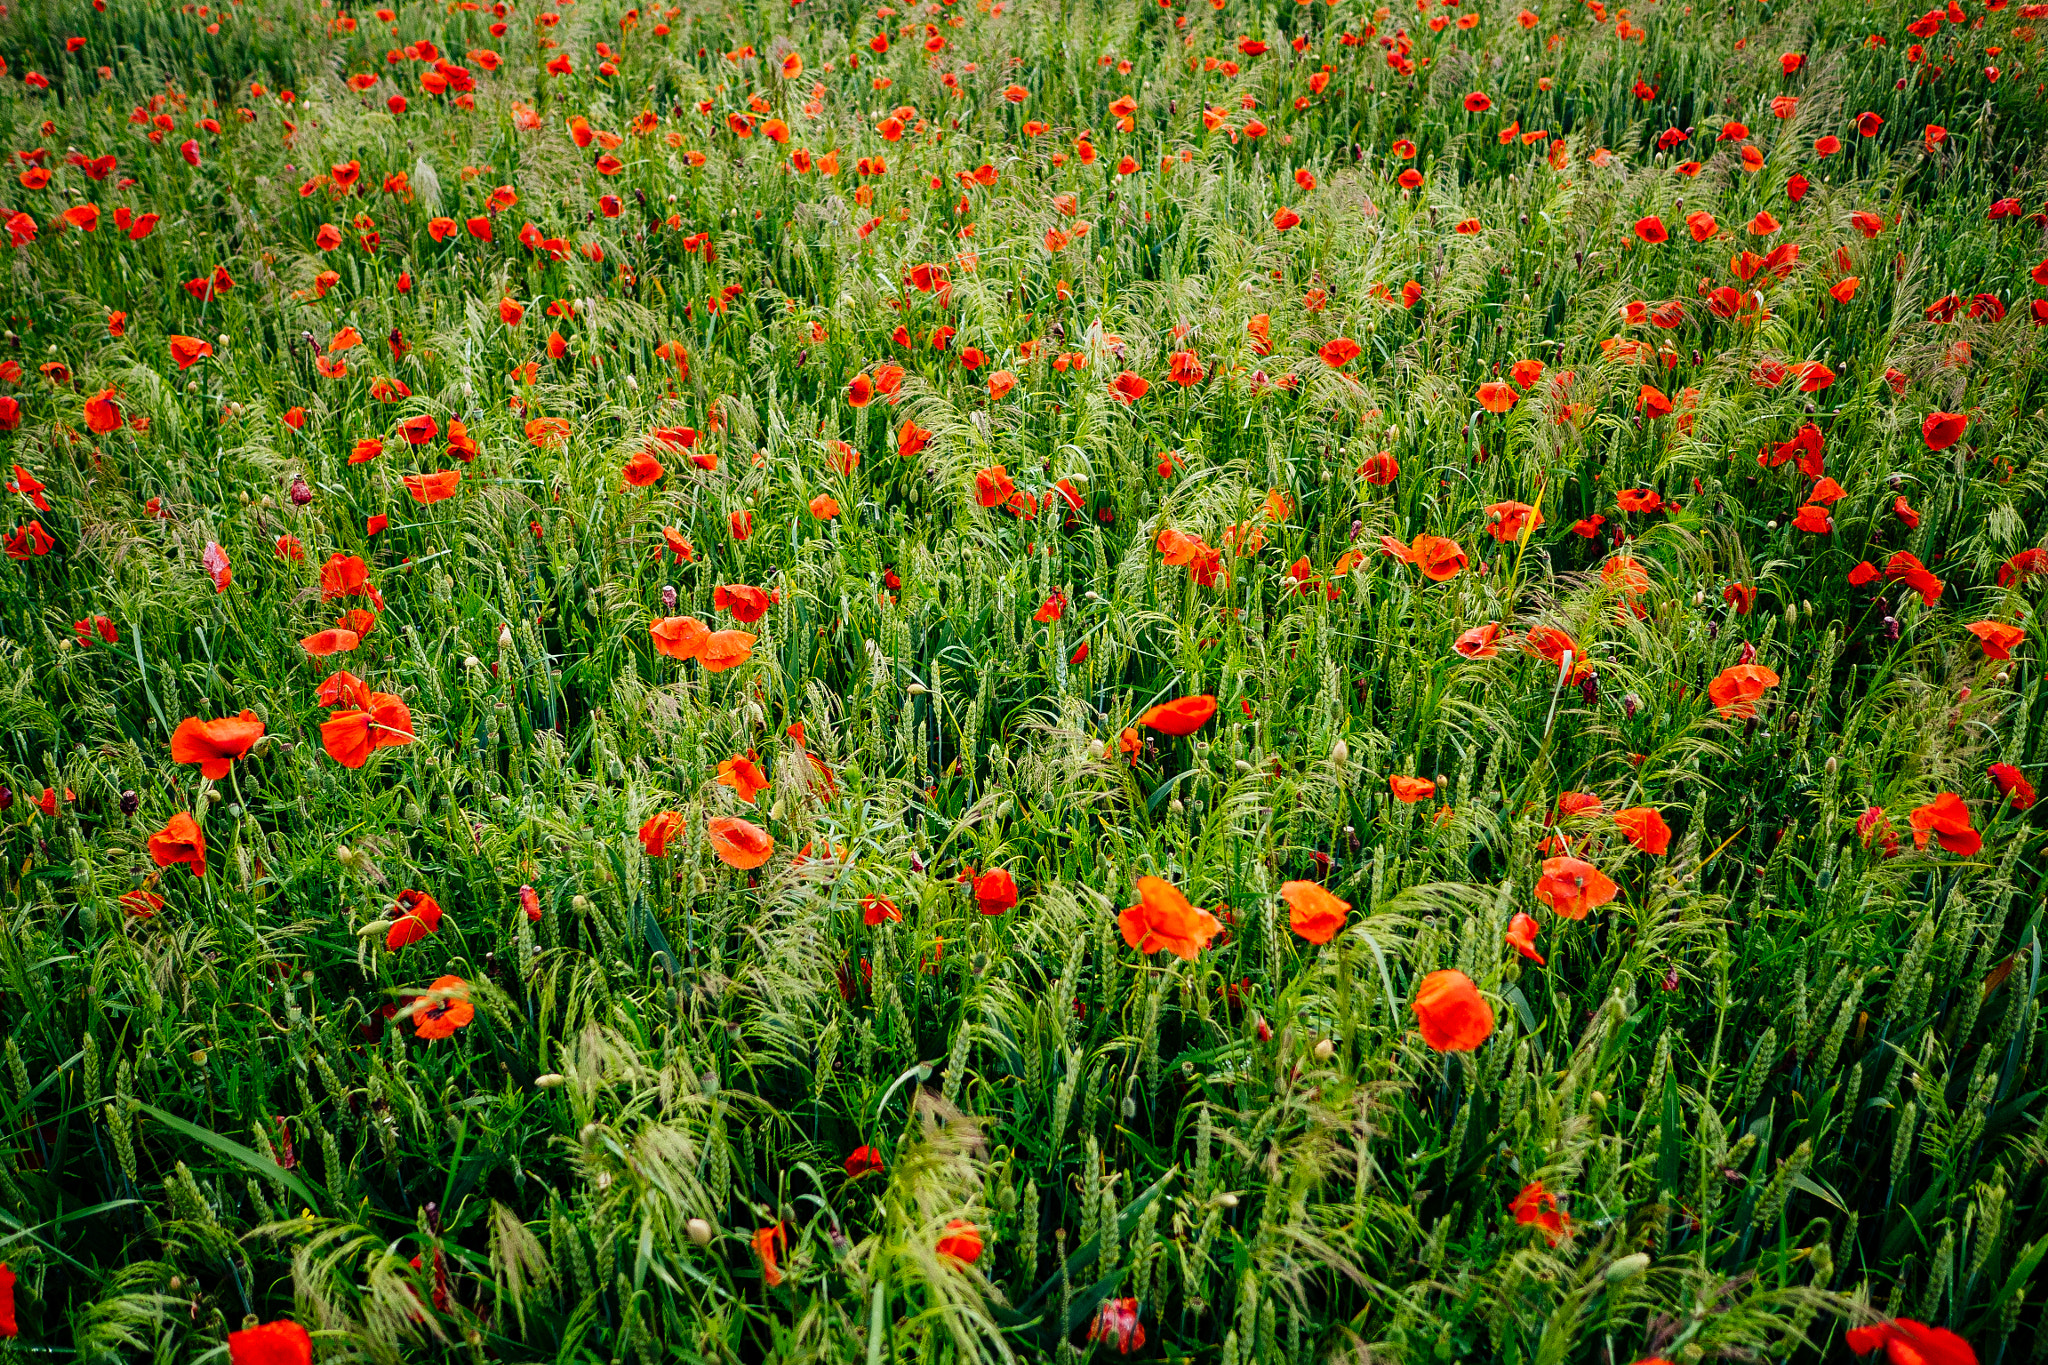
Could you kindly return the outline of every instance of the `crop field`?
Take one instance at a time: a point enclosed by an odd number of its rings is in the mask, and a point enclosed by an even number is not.
[[[0,41],[0,1360],[219,1365],[704,1362],[1667,1365],[1775,1361],[2014,1365],[2048,1360],[2048,1045],[2044,1045],[2048,687],[2032,636],[2048,568],[2048,4],[1485,0],[941,0],[917,4],[5,0]]]

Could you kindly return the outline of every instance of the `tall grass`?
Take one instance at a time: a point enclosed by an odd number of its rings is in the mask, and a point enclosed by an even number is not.
[[[246,1319],[303,1323],[321,1360],[1063,1361],[1116,1354],[1125,1299],[1153,1360],[1631,1361],[1843,1357],[1845,1329],[1900,1316],[1957,1332],[1988,1362],[2042,1358],[2041,829],[1990,770],[2040,778],[2047,701],[2030,638],[1991,659],[1968,624],[2032,625],[2043,540],[2044,133],[2034,7],[1980,8],[1922,38],[1901,5],[1520,7],[937,5],[398,7],[395,20],[291,0],[200,7],[49,0],[0,15],[1,106],[14,156],[0,201],[39,230],[4,256],[0,460],[47,485],[48,512],[10,491],[0,536],[37,519],[55,548],[0,564],[1,1237],[27,1358],[214,1360]],[[415,738],[341,767],[316,692],[339,666],[408,707]],[[774,591],[749,661],[722,673],[657,653],[649,624],[685,614],[730,629],[724,585]],[[1169,881],[1222,925],[1192,960],[1139,952],[1118,928],[1143,876]],[[1416,1028],[1418,983],[1442,969],[1475,981],[1496,1022],[1476,1051],[1435,1052]],[[314,659],[300,643],[367,601],[322,599],[328,557],[360,555],[385,604],[351,653]],[[171,758],[175,728],[251,710],[267,736],[217,780]],[[1547,858],[1591,861],[1619,894],[1576,922],[1538,897]],[[1315,881],[1352,907],[1326,944],[1291,931],[1283,882]],[[705,833],[715,816],[750,818],[776,841],[765,866],[728,867]],[[1980,850],[1914,839],[1913,816],[1947,792],[1965,801]],[[147,840],[183,811],[205,830],[206,876],[153,859]],[[1810,422],[1823,437],[1827,532],[1800,529],[1819,476],[1774,453]],[[1218,712],[1186,738],[1135,724],[1150,705],[1206,694]],[[1440,583],[1381,547],[1453,538],[1468,564]],[[474,77],[470,108],[422,88],[421,42]],[[1851,572],[1902,551],[1943,582],[1939,598]],[[1709,686],[1752,661],[1779,678],[1750,715]],[[387,949],[407,889],[446,911],[433,933]],[[1221,549],[1211,584],[1162,553],[1167,530]],[[451,975],[475,1011],[451,1037],[421,1036]],[[1647,805],[1671,827],[1667,851],[1639,849],[1613,817]],[[1006,914],[980,914],[974,878],[1001,867],[1022,891]],[[848,386],[887,361],[908,370],[896,393],[856,408]],[[718,768],[752,752],[770,782],[747,806]],[[1556,1239],[1513,1211],[1536,1183],[1566,1218]],[[455,497],[423,505],[400,476],[457,469]],[[1541,967],[1504,941],[1516,914],[1536,917]],[[661,857],[635,836],[660,811],[682,815]],[[1928,414],[1968,414],[1961,441],[1930,449]],[[1742,278],[1735,264],[1791,241],[1797,261]],[[1507,501],[1540,508],[1542,525],[1490,535]],[[124,422],[93,431],[86,401],[108,389]],[[644,488],[621,472],[645,448],[666,471]],[[706,468],[650,433],[687,425]],[[1499,652],[1467,658],[1459,637],[1491,624]],[[1510,411],[1486,411],[1479,386],[1514,379]],[[978,496],[1001,465],[1024,499]],[[180,369],[171,335],[214,348]],[[131,241],[115,208],[161,221]]]

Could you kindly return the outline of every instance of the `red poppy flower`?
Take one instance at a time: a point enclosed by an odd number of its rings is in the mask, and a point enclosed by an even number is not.
[[[1961,438],[1970,420],[1966,414],[1936,411],[1929,414],[1923,421],[1922,432],[1925,445],[1929,451],[1941,451],[1955,445]]]
[[[1434,796],[1436,792],[1436,785],[1432,780],[1396,774],[1389,777],[1390,791],[1394,798],[1404,804],[1413,804]]]
[[[986,916],[998,916],[1015,907],[1019,900],[1019,893],[1013,876],[1007,869],[994,869],[980,876],[974,881],[973,888],[978,912]]]
[[[780,592],[766,590],[746,585],[720,585],[714,590],[713,604],[716,609],[727,611],[741,624],[752,624],[761,620],[770,607],[780,602]]]
[[[1533,917],[1525,913],[1518,912],[1511,917],[1503,940],[1522,956],[1540,966],[1546,965],[1546,959],[1536,951],[1535,945],[1540,926]]]
[[[1013,482],[1002,465],[996,465],[978,471],[975,478],[977,504],[985,508],[992,508],[1005,505],[1016,490]]]
[[[665,857],[669,842],[680,834],[684,819],[680,811],[667,810],[654,813],[643,823],[638,832],[638,838],[647,857],[655,858]]]
[[[723,630],[709,633],[704,639],[696,656],[698,662],[706,672],[715,673],[726,671],[749,661],[757,637],[752,633],[736,630]]]
[[[1541,1229],[1549,1245],[1556,1246],[1570,1234],[1570,1219],[1561,1211],[1557,1198],[1539,1181],[1526,1184],[1509,1206],[1517,1224],[1534,1225]]]
[[[707,835],[714,855],[721,861],[738,870],[749,870],[761,866],[772,856],[775,846],[774,839],[758,826],[740,818],[720,816],[711,818],[707,824]]]
[[[2017,767],[2002,762],[1989,765],[1988,773],[2003,794],[2010,798],[2011,809],[2028,810],[2037,800],[2035,789]]]
[[[869,1174],[881,1174],[885,1168],[884,1160],[879,1152],[869,1145],[858,1146],[845,1160],[844,1169],[848,1177],[857,1179]]]
[[[984,1248],[982,1236],[974,1224],[965,1220],[955,1219],[948,1222],[943,1236],[935,1243],[935,1250],[940,1255],[950,1257],[967,1264],[972,1264],[978,1260]]]
[[[1127,405],[1134,403],[1149,391],[1149,382],[1141,376],[1131,371],[1122,371],[1110,383],[1111,396],[1118,401]]]
[[[697,657],[710,633],[705,625],[694,617],[680,616],[668,618],[656,618],[651,622],[650,633],[657,653],[681,661],[687,661]]]
[[[309,1333],[305,1327],[289,1319],[283,1319],[228,1333],[229,1365],[311,1365],[312,1347]]]
[[[172,816],[162,830],[148,837],[148,849],[157,865],[166,868],[181,863],[186,864],[194,875],[203,878],[205,874],[206,844],[203,834],[190,814],[180,811]]]
[[[1615,823],[1629,843],[1639,850],[1657,856],[1663,856],[1668,852],[1672,831],[1656,808],[1645,806],[1625,809],[1615,813]]]
[[[1982,837],[1972,826],[1972,817],[1966,804],[1954,792],[1940,792],[1931,803],[1916,808],[1909,813],[1909,822],[1914,832],[1915,847],[1924,849],[1931,834],[1946,851],[1970,857],[1982,848]]]
[[[1590,911],[1611,902],[1618,893],[1618,886],[1594,865],[1568,856],[1557,856],[1545,860],[1541,866],[1541,875],[1534,889],[1535,896],[1557,913],[1572,920],[1583,920]]]
[[[444,912],[432,896],[420,891],[407,889],[398,894],[394,908],[397,913],[385,939],[386,949],[393,951],[420,941],[438,930]]]
[[[1280,894],[1289,905],[1289,926],[1294,933],[1310,943],[1320,945],[1328,942],[1341,930],[1352,907],[1349,903],[1337,897],[1318,884],[1310,881],[1294,880],[1282,883]]]
[[[1946,1329],[1927,1326],[1910,1319],[1898,1318],[1847,1330],[1844,1340],[1852,1352],[1863,1356],[1883,1349],[1893,1365],[1978,1365],[1978,1357],[1965,1339]]]
[[[1661,218],[1653,215],[1638,219],[1633,226],[1634,234],[1647,244],[1661,244],[1668,240],[1669,232]]]
[[[1489,381],[1480,385],[1476,393],[1476,400],[1485,411],[1496,414],[1504,414],[1510,410],[1520,397],[1510,385],[1497,381]]]
[[[901,922],[902,914],[893,900],[886,896],[872,895],[862,898],[863,923],[869,927],[875,927],[887,922]]]
[[[370,691],[359,706],[334,712],[321,728],[322,744],[330,758],[348,769],[360,769],[377,748],[407,746],[415,740],[409,708],[394,695]]]
[[[1475,659],[1496,657],[1498,653],[1502,627],[1495,622],[1467,629],[1459,635],[1453,645],[1454,650],[1462,656]]]
[[[1985,658],[1992,660],[2008,660],[2011,656],[2011,650],[2025,638],[2025,631],[2015,626],[1991,620],[1985,620],[1967,624],[1966,629],[1978,638]]]
[[[1494,1013],[1470,978],[1460,971],[1447,969],[1429,972],[1418,986],[1416,997],[1411,1006],[1426,1045],[1439,1052],[1469,1052],[1480,1046],[1494,1031]]]
[[[1122,910],[1117,923],[1127,945],[1143,955],[1165,950],[1186,961],[1193,961],[1223,927],[1211,913],[1191,905],[1183,893],[1160,877],[1147,876],[1137,879],[1139,903]]]
[[[1091,1342],[1113,1343],[1119,1355],[1128,1355],[1143,1348],[1147,1338],[1140,1319],[1139,1302],[1134,1296],[1103,1300],[1091,1322],[1087,1339]]]
[[[430,1041],[450,1037],[473,1020],[475,1012],[474,1005],[468,1000],[468,983],[458,976],[446,975],[436,979],[421,999],[426,1003],[416,1008],[413,1016],[416,1036]]]
[[[1492,504],[1486,508],[1487,533],[1499,543],[1504,544],[1521,539],[1527,533],[1531,533],[1545,524],[1545,518],[1536,507],[1524,503],[1508,501]]]
[[[402,481],[412,497],[421,504],[432,504],[449,498],[454,495],[462,477],[459,471],[439,471],[430,473],[406,475]]]
[[[1152,707],[1138,717],[1136,723],[1175,736],[1191,735],[1209,722],[1217,710],[1217,699],[1211,695],[1198,695],[1176,699]]]
[[[252,711],[244,710],[237,717],[206,721],[188,716],[174,731],[170,743],[173,763],[200,765],[203,776],[216,780],[226,777],[233,761],[245,757],[265,732],[264,724]]]
[[[1767,690],[1780,684],[1780,677],[1768,667],[1757,664],[1737,664],[1724,669],[1709,684],[1708,695],[1724,718],[1745,720],[1755,715],[1757,702]]]

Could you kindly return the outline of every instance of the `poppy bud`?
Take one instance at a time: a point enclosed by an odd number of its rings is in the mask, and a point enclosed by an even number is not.
[[[664,585],[661,591],[661,599],[664,611],[672,613],[676,606],[678,598],[677,591],[673,585]]]
[[[1346,768],[1350,757],[1348,747],[1344,740],[1340,738],[1333,743],[1330,752],[1330,758],[1333,765],[1340,769]]]
[[[139,794],[132,789],[122,791],[119,798],[119,809],[123,815],[134,815],[139,807]]]
[[[1324,1038],[1317,1043],[1313,1051],[1317,1060],[1327,1062],[1334,1056],[1336,1049],[1334,1042],[1328,1038]]]
[[[590,901],[584,896],[580,894],[572,898],[571,907],[578,915],[587,914],[591,907]]]
[[[534,1083],[535,1087],[541,1089],[549,1089],[557,1087],[565,1083],[566,1078],[562,1074],[550,1072],[536,1077]]]
[[[497,641],[499,649],[509,649],[513,643],[513,636],[509,624],[501,626]]]
[[[296,506],[303,506],[309,504],[313,499],[313,492],[302,475],[296,475],[288,492],[289,500]]]
[[[712,1239],[713,1231],[711,1224],[701,1217],[693,1217],[686,1222],[686,1232],[692,1242],[699,1247],[707,1246]]]
[[[0,811],[4,811],[10,808],[14,802],[14,794],[12,788],[0,783]]]

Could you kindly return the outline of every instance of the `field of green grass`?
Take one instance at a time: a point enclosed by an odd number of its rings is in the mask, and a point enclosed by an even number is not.
[[[2048,4],[1785,3],[1163,0],[716,3],[7,0],[0,39],[0,1361],[338,1362],[1357,1362],[2037,1362],[2048,1358],[2043,930],[2048,694],[2030,637],[2048,574]]]

